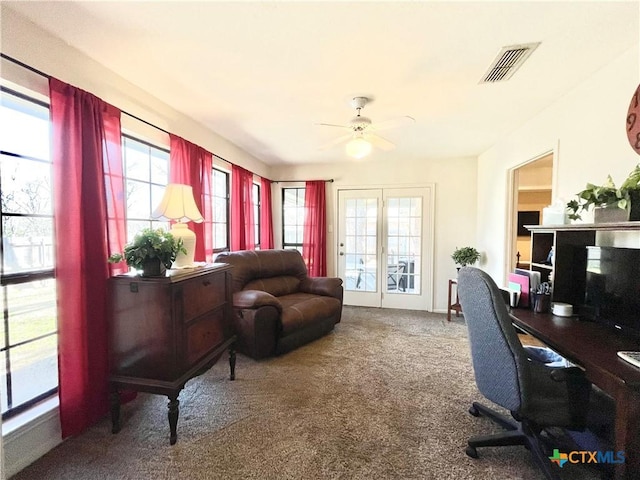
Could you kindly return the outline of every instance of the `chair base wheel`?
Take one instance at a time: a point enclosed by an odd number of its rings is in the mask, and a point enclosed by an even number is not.
[[[472,458],[478,458],[477,448],[471,446],[467,446],[465,450],[466,455]]]
[[[479,417],[480,416],[480,412],[479,411],[476,407],[472,405],[469,409],[468,411],[471,415],[475,417]]]

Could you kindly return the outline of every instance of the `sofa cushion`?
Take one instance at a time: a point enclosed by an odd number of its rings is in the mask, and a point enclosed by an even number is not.
[[[300,284],[300,279],[293,276],[280,276],[276,277],[256,279],[249,282],[244,286],[243,290],[262,290],[276,297],[278,297],[298,292]]]
[[[232,276],[232,289],[234,293],[246,288],[247,284],[255,280],[262,280],[277,277],[294,277],[301,280],[307,276],[306,266],[298,250],[265,250],[257,251],[249,250],[247,251],[223,252],[216,257],[216,262],[227,263],[233,265]]]
[[[313,324],[319,320],[332,316],[341,311],[342,307],[340,300],[332,297],[315,295],[304,293],[295,293],[288,295],[282,296],[278,298],[283,308],[281,317],[282,329],[282,335],[284,336]]]

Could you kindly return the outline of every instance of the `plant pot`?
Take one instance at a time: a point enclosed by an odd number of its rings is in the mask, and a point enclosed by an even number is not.
[[[625,222],[629,220],[629,210],[620,208],[616,206],[608,206],[604,207],[598,207],[594,208],[594,224],[604,223],[608,223]]]
[[[629,221],[640,221],[640,190],[632,190],[629,192],[630,200],[630,204]]]
[[[156,277],[165,275],[166,269],[163,263],[159,259],[155,258],[154,259],[146,260],[143,264],[142,276],[147,277]]]

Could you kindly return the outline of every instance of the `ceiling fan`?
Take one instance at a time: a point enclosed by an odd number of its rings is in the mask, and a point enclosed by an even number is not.
[[[374,123],[367,117],[361,115],[361,110],[373,99],[362,96],[357,96],[352,99],[350,103],[352,107],[356,109],[357,115],[351,119],[348,125],[340,125],[323,123],[317,124],[323,126],[336,127],[348,130],[349,133],[339,137],[324,146],[320,147],[321,150],[326,150],[346,141],[346,154],[355,158],[363,158],[371,152],[373,147],[386,151],[392,150],[396,146],[392,142],[376,134],[377,131],[395,128],[415,122],[415,119],[409,116],[405,116],[378,123]]]

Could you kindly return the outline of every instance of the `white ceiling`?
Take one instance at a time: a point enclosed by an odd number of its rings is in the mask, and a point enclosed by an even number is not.
[[[374,152],[373,158],[396,160],[477,156],[505,134],[527,121],[639,41],[639,2],[517,2],[367,2],[217,2],[213,1],[113,2],[3,2],[3,6],[11,8],[145,90],[269,164],[345,161],[341,146],[321,152],[317,147],[344,133],[339,129],[314,125],[320,123],[346,124],[354,113],[348,102],[351,97],[364,94],[376,99],[362,111],[376,123],[409,114],[417,121],[411,126],[385,131],[383,136],[398,145],[393,152]],[[541,45],[510,80],[496,84],[478,83],[502,46],[541,41]]]

